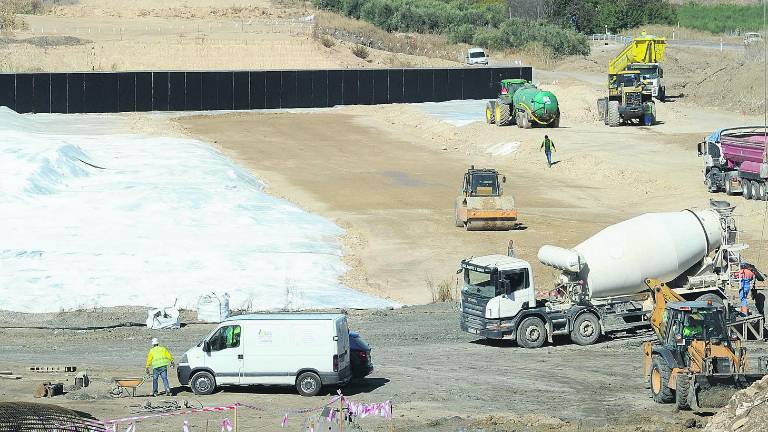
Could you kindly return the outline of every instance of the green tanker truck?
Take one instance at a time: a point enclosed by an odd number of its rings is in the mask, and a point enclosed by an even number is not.
[[[487,123],[503,126],[510,124],[513,120],[521,128],[530,128],[534,125],[546,127],[559,127],[560,117],[560,112],[557,99],[553,93],[539,89],[533,84],[523,79],[506,79],[501,81],[501,91],[496,100],[487,101],[485,114]]]

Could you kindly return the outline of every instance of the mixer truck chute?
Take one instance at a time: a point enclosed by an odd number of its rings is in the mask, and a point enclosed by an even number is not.
[[[536,299],[535,277],[529,263],[518,258],[495,255],[464,260],[461,264],[464,280],[461,299],[461,328],[467,332],[490,338],[515,340],[523,347],[539,347],[556,335],[569,335],[573,342],[586,345],[596,342],[602,334],[647,326],[651,304],[645,282],[646,278],[657,278],[672,284],[676,293],[686,300],[713,299],[726,304],[725,287],[730,285],[734,261],[738,263],[738,252],[745,246],[733,244],[735,227],[732,216],[733,207],[715,201],[711,209],[645,214],[606,228],[572,249],[543,245],[537,256],[543,264],[560,270],[561,274],[548,299]]]

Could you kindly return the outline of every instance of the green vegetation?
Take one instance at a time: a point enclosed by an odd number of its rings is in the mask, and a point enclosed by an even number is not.
[[[387,31],[446,34],[452,42],[466,42],[492,49],[524,48],[531,43],[537,43],[551,50],[556,55],[589,54],[589,46],[585,37],[572,29],[568,29],[543,21],[534,21],[517,18],[507,19],[509,15],[506,2],[491,1],[477,2],[469,0],[312,0],[316,6],[341,13],[347,16],[369,22]]]
[[[550,9],[549,20],[561,25],[573,27],[578,31],[586,34],[603,33],[606,29],[613,33],[647,24],[676,24],[677,17],[676,8],[666,0],[647,0],[640,2],[633,0],[549,0]]]
[[[732,4],[704,5],[687,4],[679,7],[678,14],[680,26],[683,27],[707,31],[713,33],[724,33],[738,30],[742,32],[749,31],[759,31],[763,25],[763,7],[759,5],[736,5]]]

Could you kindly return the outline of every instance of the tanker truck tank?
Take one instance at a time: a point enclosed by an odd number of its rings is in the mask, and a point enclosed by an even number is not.
[[[685,210],[680,212],[648,213],[608,227],[569,250],[553,246],[544,246],[539,250],[538,257],[543,264],[562,270],[571,282],[583,281],[589,298],[597,299],[633,295],[648,290],[644,282],[648,277],[668,282],[681,275],[722,245],[720,218],[716,210]]]
[[[558,101],[556,97],[552,92],[541,90],[531,84],[527,84],[516,91],[513,95],[513,104],[516,110],[515,119],[518,127],[529,128],[532,122],[542,126],[559,127],[560,113]]]

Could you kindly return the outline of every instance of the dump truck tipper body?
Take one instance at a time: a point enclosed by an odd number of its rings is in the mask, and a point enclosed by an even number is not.
[[[746,199],[768,200],[768,156],[767,152],[768,134],[768,128],[761,126],[752,126],[723,129],[716,131],[707,137],[705,141],[699,144],[698,153],[704,160],[704,181],[710,192],[724,191],[730,195],[741,192]]]
[[[647,314],[652,307],[644,280],[651,278],[660,279],[671,284],[683,298],[694,300],[707,296],[725,301],[724,288],[727,282],[728,269],[721,272],[723,254],[728,248],[722,246],[729,233],[724,233],[724,215],[715,208],[706,210],[686,210],[679,212],[645,214],[608,227],[571,249],[545,245],[539,250],[538,257],[541,262],[562,272],[548,299],[537,299],[533,271],[529,263],[518,258],[494,255],[463,260],[464,286],[462,290],[461,327],[465,331],[486,337],[514,339],[523,347],[539,347],[554,335],[568,334],[575,343],[584,345],[594,343],[603,333],[626,330],[647,325]]]

